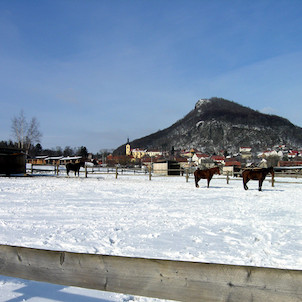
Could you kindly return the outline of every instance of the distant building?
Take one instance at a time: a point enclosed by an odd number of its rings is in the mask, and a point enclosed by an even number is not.
[[[140,159],[146,155],[147,153],[147,151],[142,149],[137,148],[131,149],[131,147],[130,143],[127,143],[126,145],[126,149],[125,151],[127,152],[125,152],[127,156],[131,156],[132,154],[133,158],[135,158]]]
[[[241,155],[242,159],[250,159],[252,157],[252,153],[251,152],[252,148],[248,147],[241,147],[240,146],[239,151]]]
[[[299,156],[299,151],[293,150],[292,151],[287,154],[289,155],[287,155],[289,159],[293,159]]]
[[[0,174],[5,174],[3,175],[9,176],[13,174],[25,174],[26,172],[26,155],[21,149],[9,148],[0,148]]]
[[[49,157],[45,158],[46,165],[47,164],[54,165],[58,165],[62,162],[60,162],[63,157],[64,156],[56,156],[54,157]]]
[[[131,147],[129,143],[127,143],[126,146],[126,155],[129,156],[131,155]]]
[[[146,150],[141,149],[137,148],[133,149],[131,149],[131,153],[133,157],[139,159],[146,155]]]
[[[162,152],[158,150],[148,150],[147,149],[146,154],[151,157],[161,156],[162,154]]]
[[[241,169],[241,163],[239,161],[231,160],[233,161],[228,161],[226,162],[224,167],[223,168],[223,174],[225,174],[230,173],[228,174],[234,176],[234,175],[239,173]]]
[[[192,157],[192,161],[197,165],[198,165],[202,164],[205,160],[210,158],[210,156],[204,153],[200,153],[199,152],[195,153]]]
[[[225,157],[220,155],[214,155],[212,157],[211,155],[211,159],[216,163],[219,164],[224,164],[225,162]]]
[[[169,175],[179,175],[181,174],[181,170],[180,165],[177,161],[173,161],[167,160],[168,161],[156,162],[158,163],[153,163],[153,172],[154,174]]]
[[[193,148],[189,150],[183,150],[181,153],[181,155],[187,157],[191,158],[195,155],[194,154],[198,153],[198,150],[197,150]]]
[[[76,163],[81,161],[82,159],[82,157],[80,156],[75,156],[69,157],[69,156],[67,157],[61,157],[59,161],[61,163],[59,164],[64,164],[64,165],[68,163]]]
[[[279,156],[281,158],[283,157],[283,153],[282,151],[278,151],[278,152],[275,150],[267,150],[258,154],[258,158],[266,158],[270,156]]]
[[[45,159],[49,156],[45,155],[43,156],[37,156],[33,158],[28,159],[27,162],[33,164],[37,165],[46,164],[46,163]]]

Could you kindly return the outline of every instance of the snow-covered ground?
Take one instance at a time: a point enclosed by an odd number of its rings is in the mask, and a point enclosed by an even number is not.
[[[117,180],[114,175],[91,175],[87,178],[67,177],[63,174],[59,177],[0,178],[0,244],[14,245],[37,248],[78,252],[169,259],[282,268],[302,269],[302,184],[276,183],[274,188],[265,180],[262,193],[257,190],[258,184],[254,181],[249,182],[249,191],[244,191],[241,180],[231,180],[228,185],[225,178],[213,178],[208,190],[205,179],[200,181],[200,188],[196,190],[192,177],[187,183],[185,177],[154,177],[149,181],[148,175],[119,175]],[[77,288],[54,285],[0,276],[0,301],[16,302],[21,301],[73,301],[103,302],[114,301],[157,301],[153,299]],[[290,178],[283,181],[297,181]]]

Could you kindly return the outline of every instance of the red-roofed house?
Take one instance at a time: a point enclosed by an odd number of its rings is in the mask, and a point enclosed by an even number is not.
[[[223,166],[223,174],[227,174],[228,173],[233,176],[236,172],[239,173],[241,168],[241,163],[238,161],[227,161],[225,164],[224,168]]]
[[[211,159],[216,163],[224,164],[225,162],[225,157],[220,155],[215,155],[211,156]]]
[[[205,159],[209,159],[210,158],[209,155],[208,155],[204,153],[195,153],[192,157],[192,161],[196,163],[198,165],[202,163]]]
[[[292,151],[288,153],[288,158],[294,158],[298,156],[299,154],[299,152],[295,150],[292,150]]]

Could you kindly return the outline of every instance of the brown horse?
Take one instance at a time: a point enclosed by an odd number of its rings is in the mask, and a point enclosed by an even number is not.
[[[71,170],[75,172],[75,177],[77,173],[79,177],[79,173],[80,167],[84,167],[85,166],[85,162],[81,161],[82,162],[74,163],[67,163],[66,166],[67,175],[69,176],[69,171]]]
[[[195,181],[195,185],[198,189],[199,186],[198,183],[200,179],[207,179],[207,186],[209,189],[209,185],[212,178],[214,174],[219,174],[220,176],[220,171],[219,167],[214,167],[209,169],[201,170],[198,168],[194,173]]]
[[[271,168],[261,168],[247,169],[242,172],[243,181],[243,185],[245,190],[248,190],[247,183],[250,180],[259,180],[259,186],[258,190],[261,191],[263,182],[268,173],[271,173],[272,177],[274,177],[274,171],[273,167],[269,167]]]

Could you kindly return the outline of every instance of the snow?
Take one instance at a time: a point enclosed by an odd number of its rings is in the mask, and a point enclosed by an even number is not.
[[[198,108],[199,108],[204,105],[210,102],[210,100],[208,99],[200,99],[200,101],[199,99],[195,105],[195,109]]]
[[[231,179],[229,185],[222,176],[213,178],[208,189],[205,180],[201,180],[199,189],[195,188],[192,177],[187,183],[185,177],[154,177],[149,181],[148,175],[119,175],[117,180],[114,175],[101,174],[78,178],[74,177],[67,178],[63,173],[58,177],[50,176],[44,177],[0,178],[0,244],[77,252],[168,259],[257,266],[296,269],[302,269],[302,209],[301,205],[302,183],[288,183],[292,181],[299,182],[299,179],[282,179],[282,183],[277,182],[273,188],[268,180],[264,182],[262,193],[257,190],[257,182],[249,181],[249,191],[244,191],[241,179]],[[85,301],[91,302],[102,301],[159,301],[154,299],[42,283],[0,276],[0,301],[66,301],[70,302]]]
[[[200,121],[196,123],[196,126],[197,128],[204,123],[204,121]]]

